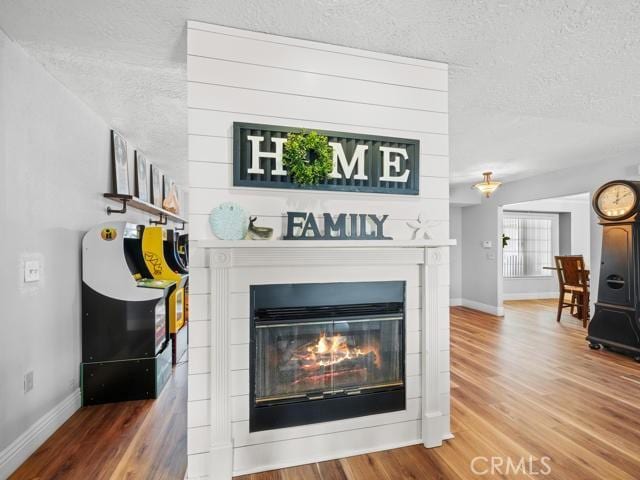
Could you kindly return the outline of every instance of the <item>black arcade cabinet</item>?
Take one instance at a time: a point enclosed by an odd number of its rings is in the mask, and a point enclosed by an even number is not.
[[[164,241],[164,254],[168,264],[175,271],[182,274],[188,274],[188,263],[185,263],[183,256],[180,253],[179,233],[171,229],[166,229],[166,238]]]
[[[188,238],[189,238],[188,234],[177,234],[177,250],[180,257],[182,263],[188,268],[189,262],[189,243]]]
[[[174,282],[152,279],[146,268],[141,249],[141,233],[145,227],[124,222],[109,222],[95,227],[84,235],[82,246],[83,281],[82,288],[82,357],[81,372],[83,405],[151,398],[157,398],[171,374],[171,349],[167,347],[169,337],[165,298]]]

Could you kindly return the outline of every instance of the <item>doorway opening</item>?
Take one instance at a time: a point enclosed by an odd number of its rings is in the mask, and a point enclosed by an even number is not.
[[[502,301],[536,300],[551,299],[558,300],[560,295],[558,274],[555,261],[555,256],[581,256],[588,270],[590,266],[591,242],[590,238],[591,222],[590,193],[582,193],[572,195],[504,205],[501,212],[502,260],[498,274],[500,278],[499,287]]]

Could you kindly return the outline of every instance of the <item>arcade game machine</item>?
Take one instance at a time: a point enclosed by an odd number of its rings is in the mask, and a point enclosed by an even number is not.
[[[164,255],[170,268],[179,273],[184,274],[188,274],[188,268],[187,264],[183,263],[183,260],[178,251],[178,233],[168,228],[166,231],[164,243]]]
[[[164,251],[167,262],[173,270],[182,274],[188,274],[188,261],[186,256],[180,253],[181,248],[180,241],[180,236],[178,232],[167,228],[166,233],[166,238],[164,242]],[[189,318],[188,314],[189,298],[189,283],[188,279],[184,287],[184,293],[183,312],[185,320],[185,324],[187,324]]]
[[[188,274],[184,274],[171,268],[164,253],[164,243],[167,231],[160,227],[146,227],[143,232],[142,239],[142,251],[146,265],[154,279],[171,281],[175,283],[167,299],[167,307],[169,322],[169,332],[172,342],[172,360],[175,365],[182,356],[187,351],[188,334],[185,322],[184,307],[185,286],[188,279]]]
[[[189,259],[189,253],[188,234],[183,234],[181,235],[177,235],[177,250],[179,258],[184,266],[188,271]],[[188,282],[185,291],[185,300],[184,307],[185,321],[188,322],[189,320],[189,286]]]
[[[188,234],[178,235],[177,244],[178,242],[178,253],[184,265],[188,266],[189,262],[188,239]]]
[[[85,234],[82,244],[82,361],[81,367],[82,397],[83,405],[152,398],[157,398],[169,378],[171,371],[171,350],[168,346],[169,335],[166,317],[166,298],[176,282],[170,281],[157,281],[150,278],[141,254],[140,244],[143,227],[125,222],[110,222],[96,226]]]

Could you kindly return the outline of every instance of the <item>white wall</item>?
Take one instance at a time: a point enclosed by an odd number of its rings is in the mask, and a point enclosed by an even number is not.
[[[0,224],[3,230],[0,252],[0,295],[2,307],[0,318],[0,464],[0,479],[12,472],[52,429],[79,406],[79,366],[81,358],[80,332],[81,286],[80,244],[83,233],[91,226],[107,219],[102,193],[110,190],[110,130],[107,125],[0,31]],[[41,282],[34,284],[23,284],[23,261],[32,258],[42,261]],[[28,393],[23,393],[23,375],[30,370],[34,371],[34,389]],[[38,433],[33,442],[21,435],[31,428],[30,433]]]
[[[191,240],[214,238],[209,226],[208,217],[212,209],[223,201],[236,201],[259,219],[256,224],[274,226],[276,238],[282,234],[283,215],[288,210],[338,213],[348,211],[391,215],[384,232],[399,240],[412,238],[412,230],[405,224],[422,213],[432,224],[430,232],[434,238],[445,239],[449,236],[448,177],[447,65],[393,56],[191,22],[188,29],[189,155]],[[232,124],[239,121],[419,139],[421,156],[421,196],[414,196],[243,188],[232,186]],[[207,411],[209,359],[209,320],[206,269],[191,269],[192,309],[189,390],[189,478],[207,474],[210,422]],[[244,370],[232,373],[248,380],[248,358],[243,358]],[[246,338],[233,349],[248,352]],[[247,303],[242,306],[242,316],[248,316]],[[414,436],[416,432],[405,430],[402,434]],[[282,443],[281,449],[293,448],[289,444]],[[240,444],[235,455],[243,455]]]
[[[563,254],[583,255],[586,264],[590,266],[590,201],[588,193],[577,196],[552,198],[506,205],[502,208],[504,212],[509,211],[540,213],[568,213],[570,217],[570,251]],[[503,284],[505,300],[547,298],[558,298],[558,285],[556,275],[553,271],[549,277],[521,278],[505,278]],[[559,250],[554,255],[560,254]]]
[[[462,207],[450,207],[449,213],[450,223],[450,238],[457,241],[457,245],[450,248],[450,301],[451,305],[460,305],[462,300],[462,243],[463,239],[462,222]]]
[[[463,298],[468,299],[470,305],[487,306],[488,311],[502,313],[502,275],[497,266],[501,266],[501,249],[496,250],[496,261],[489,261],[486,257],[487,252],[479,247],[481,240],[490,239],[497,243],[500,235],[499,212],[504,205],[534,200],[580,194],[586,192],[592,193],[600,186],[608,181],[619,179],[638,180],[637,158],[624,158],[604,159],[596,164],[587,165],[583,168],[563,170],[503,184],[490,199],[482,199],[480,204],[463,208]],[[590,208],[590,255],[592,300],[597,299],[597,282],[599,270],[602,228],[598,225],[596,214]],[[451,190],[451,202],[465,202],[469,197],[467,185],[462,185]]]

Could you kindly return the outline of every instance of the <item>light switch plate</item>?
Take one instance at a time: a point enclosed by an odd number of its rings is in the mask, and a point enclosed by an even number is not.
[[[490,240],[485,240],[483,241],[482,242],[482,247],[486,249],[492,248],[492,241]]]
[[[36,260],[31,260],[24,263],[24,281],[27,283],[40,281],[40,262]]]

